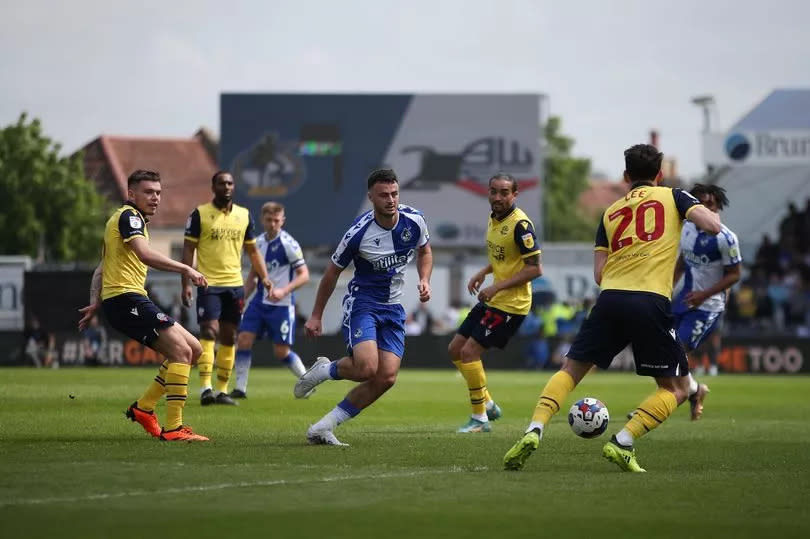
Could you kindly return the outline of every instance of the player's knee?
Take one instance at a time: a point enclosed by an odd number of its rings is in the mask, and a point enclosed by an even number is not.
[[[479,352],[476,346],[472,345],[469,341],[461,347],[459,354],[461,360],[465,362],[471,361],[479,358]]]
[[[397,373],[391,373],[377,376],[375,380],[376,384],[381,391],[384,392],[391,388],[395,385],[397,378]]]
[[[377,372],[377,366],[369,363],[365,363],[358,367],[357,374],[360,379],[367,380],[374,378]]]
[[[188,364],[191,364],[193,357],[192,348],[189,344],[184,341],[177,341],[172,348],[172,359],[176,362]],[[200,351],[201,354],[201,348]]]
[[[453,339],[448,346],[448,352],[451,358],[451,362],[460,359],[461,355],[461,350],[464,344],[463,342],[459,342]]]
[[[250,349],[253,344],[253,335],[247,332],[243,332],[238,334],[237,341],[237,348],[241,350]]]
[[[202,353],[202,347],[197,339],[192,339],[188,344],[191,351],[191,363],[195,364],[201,355]]]

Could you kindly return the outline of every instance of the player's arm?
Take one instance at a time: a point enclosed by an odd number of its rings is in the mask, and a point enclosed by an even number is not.
[[[736,236],[729,231],[725,231],[717,236],[718,245],[724,266],[724,273],[722,278],[711,286],[704,290],[690,292],[685,299],[687,303],[691,307],[698,307],[711,296],[718,293],[727,291],[732,286],[740,280],[741,274],[740,266],[742,261]]]
[[[160,270],[178,273],[191,281],[195,286],[207,287],[207,281],[203,275],[189,266],[171,259],[154,250],[150,247],[146,238],[142,236],[136,236],[129,239],[127,244],[141,262],[152,268]]]
[[[343,268],[330,261],[322,278],[319,284],[311,316],[305,325],[306,333],[311,336],[319,336],[322,331],[322,318],[323,312],[328,301],[334,291],[339,276]]]
[[[677,188],[673,188],[673,195],[677,209],[682,218],[686,219],[692,222],[700,229],[707,233],[715,235],[721,233],[722,225],[719,214],[713,212],[701,204],[697,199],[687,192]]]
[[[200,238],[201,232],[201,220],[199,211],[196,207],[188,218],[185,226],[182,260],[183,264],[190,267],[194,267],[194,263],[196,248]],[[181,301],[185,307],[190,307],[192,299],[192,287],[190,281],[185,276],[181,276]]]
[[[601,284],[604,268],[607,262],[609,254],[609,244],[607,238],[606,230],[604,224],[604,213],[598,226],[595,238],[594,255],[593,269],[595,282],[599,287]]]
[[[673,277],[673,285],[678,283],[683,275],[685,271],[685,263],[682,254],[680,254],[676,262]]]
[[[539,252],[524,258],[524,266],[516,273],[510,277],[494,284],[486,288],[479,293],[479,300],[484,301],[489,301],[499,292],[503,290],[523,285],[542,275],[542,271],[541,256]]]
[[[489,264],[480,270],[470,278],[468,282],[467,287],[468,292],[472,295],[478,295],[480,287],[483,283],[485,279],[488,274],[492,273],[493,269],[491,264]]]
[[[248,253],[251,263],[251,271],[262,283],[265,288],[265,292],[268,298],[273,288],[273,284],[269,278],[265,261],[254,241],[249,243],[244,243],[244,250]]]
[[[251,266],[251,268],[245,281],[244,290],[245,288],[245,298],[248,298],[254,291],[257,287],[257,276]]]
[[[429,243],[425,243],[423,246],[418,248],[417,253],[417,271],[419,278],[418,290],[419,294],[419,298],[421,302],[425,302],[429,301],[431,294],[430,280],[432,275],[433,263],[432,250]]]
[[[102,260],[95,269],[91,279],[90,293],[89,298],[89,304],[78,311],[83,314],[78,325],[79,331],[82,331],[88,327],[90,321],[101,304],[101,294],[103,278],[103,257]]]

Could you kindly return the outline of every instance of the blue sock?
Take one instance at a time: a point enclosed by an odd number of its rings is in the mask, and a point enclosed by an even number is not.
[[[329,375],[331,379],[336,380],[341,380],[342,378],[338,373],[338,362],[336,361],[332,361],[329,367]]]
[[[236,372],[236,377],[235,388],[241,391],[246,392],[249,370],[251,366],[252,358],[252,353],[250,349],[244,350],[239,349],[236,353],[234,368]]]
[[[349,398],[345,398],[339,403],[338,403],[337,407],[344,411],[350,418],[357,416],[362,410],[353,405],[348,399]]]

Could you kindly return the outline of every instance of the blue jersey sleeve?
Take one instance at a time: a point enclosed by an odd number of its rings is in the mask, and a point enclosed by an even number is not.
[[[145,237],[144,229],[145,225],[144,221],[137,211],[130,209],[122,211],[118,221],[118,229],[124,244],[135,237]]]
[[[201,233],[201,223],[199,210],[195,208],[186,221],[186,225],[184,235],[185,238],[193,241],[198,241]]]
[[[693,196],[689,193],[679,188],[673,188],[672,191],[676,207],[682,220],[685,219],[689,210],[693,207],[701,203]]]

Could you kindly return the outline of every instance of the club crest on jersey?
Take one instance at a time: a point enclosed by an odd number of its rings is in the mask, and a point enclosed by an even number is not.
[[[401,238],[403,242],[407,242],[411,240],[412,239],[412,235],[411,231],[409,227],[405,227],[407,228],[404,228],[401,234]]]
[[[166,322],[169,320],[169,317],[165,314],[161,312],[160,312],[156,314],[156,317],[159,321]]]
[[[129,220],[130,226],[134,229],[141,229],[143,225],[142,220],[137,216],[129,216]]]
[[[508,225],[503,225],[501,229],[500,230],[500,234],[505,236],[506,235],[507,235],[509,229]]]
[[[529,233],[526,233],[521,236],[524,246],[528,249],[530,249],[534,247],[534,239],[533,234]]]

